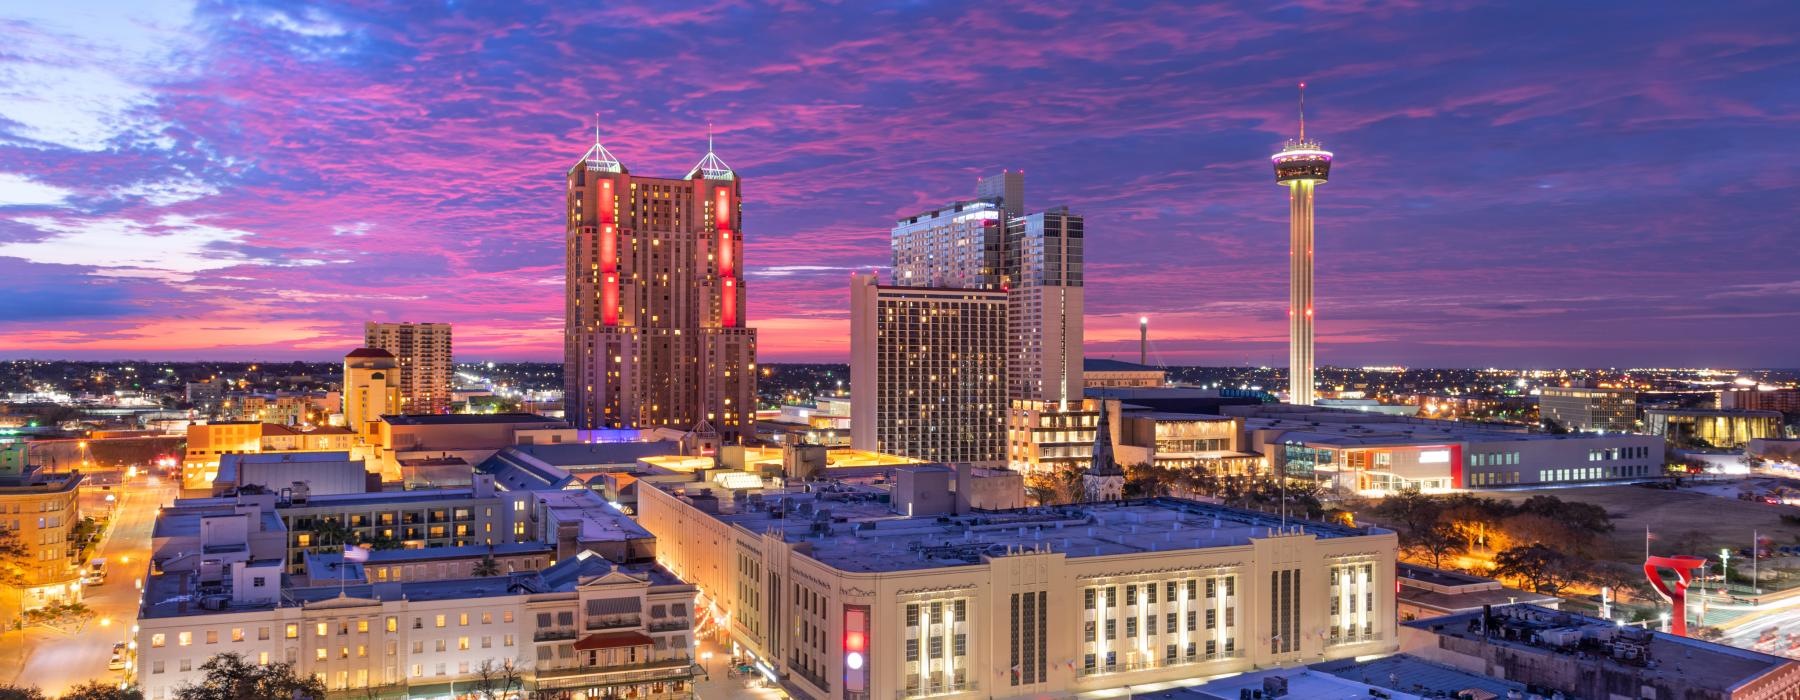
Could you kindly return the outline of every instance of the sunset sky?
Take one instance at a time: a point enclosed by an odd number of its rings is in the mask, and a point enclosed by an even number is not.
[[[887,266],[887,230],[897,217],[970,194],[978,175],[1023,168],[1031,209],[1065,204],[1087,217],[1088,356],[1136,359],[1136,317],[1150,315],[1158,363],[1279,365],[1285,361],[1286,205],[1267,158],[1296,129],[1295,84],[1308,82],[1307,129],[1338,157],[1318,200],[1319,361],[1324,365],[1495,366],[1800,366],[1800,3],[1515,3],[1308,0],[1197,6],[1190,3],[904,2],[511,3],[118,3],[7,2],[0,21],[0,358],[332,359],[358,344],[364,319],[454,322],[458,359],[561,359],[563,173],[591,144],[595,111],[606,146],[635,174],[678,177],[703,155],[710,121],[722,156],[742,176],[750,314],[766,362],[846,359],[849,272]]]

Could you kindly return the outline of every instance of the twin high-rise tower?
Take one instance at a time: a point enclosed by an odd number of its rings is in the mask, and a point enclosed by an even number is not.
[[[1289,362],[1289,404],[1310,405],[1315,402],[1315,371],[1314,338],[1316,321],[1314,303],[1314,188],[1328,179],[1333,154],[1323,149],[1319,142],[1306,139],[1304,119],[1304,83],[1301,83],[1299,138],[1285,142],[1285,148],[1271,157],[1278,183],[1288,187],[1290,203],[1290,282],[1288,311],[1290,335]]]
[[[594,146],[567,171],[566,231],[565,410],[575,428],[657,428],[714,430],[725,440],[752,435],[755,409],[755,330],[747,326],[739,178],[713,151],[709,134],[707,155],[681,179],[634,176],[600,143],[597,129]]]

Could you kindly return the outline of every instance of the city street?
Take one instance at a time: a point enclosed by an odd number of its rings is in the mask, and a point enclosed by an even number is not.
[[[698,700],[733,700],[738,699],[769,700],[785,700],[790,696],[778,688],[760,687],[762,677],[754,674],[733,676],[728,672],[730,652],[728,648],[711,639],[700,639],[696,645],[700,663],[706,674],[695,681],[695,695]]]
[[[124,485],[113,485],[110,491],[84,486],[80,501],[84,514],[106,508],[105,495],[115,494],[118,517],[105,536],[96,556],[106,557],[111,574],[103,585],[86,589],[84,601],[95,614],[81,629],[61,630],[36,626],[24,632],[26,658],[21,668],[0,669],[0,681],[21,685],[37,686],[52,698],[79,683],[100,679],[125,680],[127,672],[107,669],[114,643],[129,641],[136,620],[139,592],[136,585],[149,559],[152,527],[159,507],[175,497],[176,490],[169,480],[141,476]],[[0,642],[10,646],[18,643],[20,633],[14,632]]]

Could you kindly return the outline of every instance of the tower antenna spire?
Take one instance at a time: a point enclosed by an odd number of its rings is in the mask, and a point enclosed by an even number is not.
[[[1302,80],[1299,84],[1299,139],[1305,142],[1304,94],[1306,84]]]
[[[600,135],[599,112],[594,112],[594,126],[595,144],[600,145]]]
[[[710,153],[714,152],[713,133],[713,125],[709,120],[707,127],[708,151]]]

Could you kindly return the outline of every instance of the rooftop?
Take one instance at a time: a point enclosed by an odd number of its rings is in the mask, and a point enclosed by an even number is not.
[[[1225,410],[1226,414],[1244,416],[1246,431],[1271,430],[1285,431],[1280,440],[1314,444],[1349,446],[1411,445],[1464,442],[1577,441],[1614,442],[1623,439],[1635,439],[1660,442],[1660,438],[1645,435],[1582,433],[1557,434],[1527,431],[1516,427],[1501,427],[1468,422],[1397,416],[1338,409],[1275,404],[1249,407],[1232,407]]]
[[[496,413],[494,414],[427,414],[383,415],[381,419],[391,425],[400,426],[468,425],[527,424],[553,424],[562,425],[564,421],[534,414],[520,413]]]
[[[344,356],[347,358],[392,358],[395,356],[390,352],[383,349],[363,347],[352,350]]]
[[[1383,688],[1413,694],[1442,693],[1447,697],[1464,690],[1481,690],[1500,698],[1506,698],[1509,691],[1525,691],[1525,685],[1482,675],[1474,674],[1406,654],[1396,654],[1368,660],[1344,659],[1312,665],[1311,670]]]
[[[580,488],[571,490],[535,492],[534,497],[544,507],[548,518],[558,523],[579,523],[578,541],[585,542],[638,540],[653,539],[653,535],[634,520],[609,504],[599,494],[587,489]]]
[[[332,604],[337,601],[358,604],[374,601],[403,599],[413,602],[452,600],[573,591],[580,581],[618,571],[649,581],[653,585],[683,585],[683,581],[659,566],[652,564],[616,565],[591,552],[583,552],[537,572],[490,577],[355,584],[341,588],[337,585],[284,588],[279,603],[232,603],[218,610],[206,609],[196,603],[190,573],[183,572],[154,575],[146,579],[141,618],[148,619],[231,613],[287,607]]]
[[[966,515],[905,517],[890,510],[888,491],[871,485],[834,481],[808,484],[809,491],[770,488],[727,491],[692,483],[655,485],[663,490],[687,493],[688,499],[717,499],[718,519],[756,533],[779,530],[788,542],[805,544],[809,556],[844,572],[875,572],[947,567],[978,563],[983,555],[1000,555],[1012,550],[1039,549],[1062,553],[1071,558],[1246,545],[1282,527],[1279,517],[1263,513],[1171,498],[977,512]],[[1288,527],[1325,539],[1383,532],[1289,519]]]
[[[1083,358],[1083,370],[1087,372],[1163,372],[1163,368],[1116,360],[1100,358]]]
[[[1723,691],[1793,663],[1787,659],[1740,648],[1633,627],[1620,627],[1613,621],[1531,605],[1521,604],[1494,607],[1497,629],[1515,637],[1485,636],[1480,628],[1481,610],[1401,623],[1407,627],[1423,630],[1445,637],[1480,641],[1486,644],[1539,655],[1565,655],[1591,665],[1631,672],[1671,673],[1681,675],[1692,685]],[[1651,667],[1597,653],[1587,653],[1587,647],[1573,645],[1555,646],[1543,639],[1559,636],[1558,630],[1580,640],[1625,635],[1645,642],[1645,656]]]
[[[503,451],[524,453],[541,462],[564,468],[576,468],[602,465],[631,464],[644,457],[679,454],[680,444],[675,441],[648,441],[589,443],[567,443],[520,445],[510,447]]]

